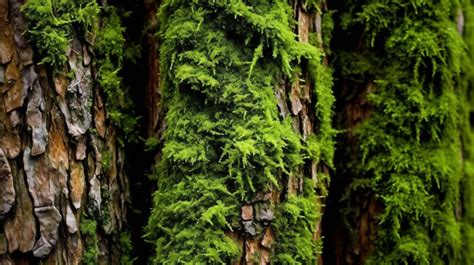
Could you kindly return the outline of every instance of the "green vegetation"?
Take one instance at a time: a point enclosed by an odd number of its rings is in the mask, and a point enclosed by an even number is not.
[[[458,0],[426,1],[374,0],[363,3],[354,0],[345,2],[341,17],[341,24],[347,35],[362,28],[362,47],[358,50],[334,51],[340,55],[337,65],[343,77],[357,83],[375,82],[375,87],[367,97],[373,108],[369,119],[355,129],[360,152],[352,167],[357,176],[350,185],[346,195],[348,220],[358,217],[358,195],[371,193],[384,208],[378,217],[378,237],[375,244],[375,250],[368,259],[368,264],[469,264],[460,261],[466,250],[469,240],[463,239],[463,228],[468,230],[470,226],[460,221],[457,208],[460,203],[460,186],[463,168],[460,131],[463,118],[460,114],[467,105],[460,100],[464,96],[458,88],[466,47],[457,29],[456,18],[463,8]]]
[[[155,150],[158,146],[160,142],[160,140],[158,138],[154,137],[150,137],[145,141],[144,146],[145,144],[145,151],[149,152],[150,151],[155,151]]]
[[[97,234],[98,232],[97,222],[85,214],[83,214],[81,218],[80,227],[80,231],[83,238],[85,238],[85,244],[83,256],[82,260],[82,264],[98,264],[99,252],[99,243]],[[135,259],[131,257],[133,250],[130,233],[128,232],[122,231],[114,235],[114,240],[117,240],[117,244],[120,257],[119,257],[121,265],[132,265]]]
[[[291,7],[283,0],[246,2],[241,0],[215,1],[170,1],[163,2],[159,13],[160,21],[161,56],[162,82],[164,102],[168,109],[166,116],[167,128],[164,137],[163,157],[156,167],[154,178],[158,181],[158,189],[154,195],[154,205],[145,236],[156,246],[155,263],[173,264],[180,263],[207,264],[229,263],[241,255],[242,249],[225,234],[237,229],[241,204],[254,198],[258,192],[282,189],[283,176],[293,173],[307,159],[313,158],[330,165],[333,149],[331,120],[333,100],[330,74],[324,70],[320,61],[321,53],[315,46],[298,43],[291,29],[292,21]],[[312,252],[319,245],[313,238],[318,208],[310,178],[299,175],[308,182],[305,194],[292,196],[280,204],[274,227],[277,239],[275,263],[289,262],[295,264],[313,264],[317,256]],[[301,77],[301,67],[308,69],[315,91],[317,115],[320,127],[316,137],[311,137],[311,145],[293,131],[288,119],[283,120],[279,117],[274,88],[283,81]],[[283,228],[284,224],[295,224]]]
[[[99,254],[97,234],[97,224],[95,220],[89,219],[86,215],[82,215],[80,226],[80,231],[83,237],[85,237],[85,246],[84,250],[83,261],[82,259],[83,264],[97,264],[98,256]]]
[[[97,30],[98,17],[100,10],[96,1],[84,0],[75,0],[71,1],[61,0],[27,0],[22,10],[28,20],[28,30],[29,36],[33,41],[38,49],[42,58],[40,63],[44,63],[50,65],[55,69],[61,69],[65,64],[67,60],[66,52],[73,33],[76,32],[84,34],[88,33],[92,34]]]
[[[463,178],[461,182],[462,218],[461,237],[462,243],[462,251],[459,264],[470,264],[474,263],[474,150],[472,147],[474,144],[474,56],[474,1],[470,1],[466,0],[463,5],[463,9],[465,20],[464,35],[464,39],[468,49],[468,54],[462,58],[463,72],[460,81],[462,105],[463,114],[461,122],[462,130],[463,164]]]
[[[278,264],[316,264],[317,254],[322,254],[322,242],[316,241],[314,237],[315,224],[320,218],[320,205],[317,204],[317,197],[315,193],[315,183],[311,180],[305,181],[304,193],[302,196],[290,195],[285,203],[281,204],[277,212],[281,217],[276,219],[274,226],[278,234],[277,243],[275,250],[275,256],[272,261]]]
[[[77,34],[80,40],[85,40],[94,47],[97,59],[94,63],[98,69],[98,82],[100,87],[105,94],[107,115],[109,121],[120,129],[120,141],[122,145],[126,142],[138,140],[137,128],[139,119],[134,113],[134,108],[128,87],[125,87],[122,81],[122,68],[125,60],[134,61],[141,51],[136,45],[126,44],[124,35],[125,29],[122,25],[122,17],[128,16],[126,12],[121,11],[115,6],[105,6],[100,8],[95,0],[75,0],[71,1],[59,0],[28,0],[22,8],[23,12],[28,20],[28,30],[29,36],[37,48],[41,57],[40,63],[50,65],[54,71],[65,71],[67,59],[67,50],[75,34]]]
[[[111,208],[110,210],[112,197],[108,184],[102,183],[101,188],[101,199],[100,212],[99,209],[94,209],[93,213],[95,218],[98,222],[99,225],[103,228],[110,226],[111,218],[116,218],[113,216],[111,216]]]
[[[322,0],[302,0],[303,8],[305,8],[307,10],[312,10],[310,11],[319,10],[322,2],[325,2]]]
[[[121,17],[128,15],[113,6],[107,6],[103,8],[101,26],[98,31],[95,46],[97,53],[98,77],[98,82],[106,97],[106,107],[108,120],[121,130],[121,142],[122,146],[125,142],[138,141],[137,127],[139,118],[134,113],[134,105],[128,87],[124,86],[122,78],[122,68],[125,60],[134,60],[138,51],[136,47],[132,45],[126,45],[126,41],[124,35],[125,29],[122,25]]]
[[[130,232],[120,232],[119,236],[118,237],[118,242],[120,257],[120,265],[133,265],[136,259],[131,257],[132,251],[133,253],[133,249]]]

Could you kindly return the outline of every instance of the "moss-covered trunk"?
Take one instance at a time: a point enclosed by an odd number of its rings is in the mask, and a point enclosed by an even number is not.
[[[461,138],[463,169],[462,173],[460,202],[457,209],[461,218],[462,226],[461,231],[463,244],[461,254],[459,260],[463,263],[469,264],[474,262],[474,166],[474,148],[472,148],[474,141],[474,46],[474,1],[465,1],[462,10],[459,14],[459,24],[463,23],[462,34],[466,43],[467,53],[463,59],[463,69],[462,78],[460,82],[460,93],[462,106],[461,133]]]
[[[339,137],[340,144],[336,160],[337,173],[331,180],[340,184],[331,187],[328,207],[331,209],[325,221],[326,255],[332,264],[472,264],[472,247],[471,190],[473,178],[470,171],[471,155],[469,109],[470,94],[466,99],[466,90],[471,91],[472,68],[470,58],[472,43],[472,4],[468,1],[394,1],[341,1],[330,6],[337,11],[335,18],[336,29],[333,41],[335,77],[338,81],[335,86],[339,127],[348,131]]]
[[[0,264],[66,264],[127,264],[130,245],[126,222],[129,184],[124,169],[126,158],[120,141],[123,128],[112,122],[113,106],[108,102],[112,85],[106,79],[120,78],[111,72],[120,67],[118,57],[123,32],[112,27],[120,27],[120,20],[113,21],[114,12],[113,8],[99,10],[99,6],[93,1],[25,1],[9,0],[0,0],[0,226]],[[105,42],[112,42],[115,55],[103,48]],[[106,35],[108,29],[119,36]],[[114,100],[121,100],[118,95]]]
[[[147,143],[155,143],[161,152],[154,173],[158,188],[154,196],[154,205],[147,229],[147,237],[153,242],[156,249],[155,263],[228,263],[247,264],[292,263],[315,264],[321,251],[321,238],[318,230],[321,214],[321,198],[327,186],[327,165],[331,165],[332,153],[331,106],[332,102],[330,73],[323,64],[321,29],[320,3],[273,1],[194,1],[164,1],[159,12],[160,68],[162,100],[165,127]]]

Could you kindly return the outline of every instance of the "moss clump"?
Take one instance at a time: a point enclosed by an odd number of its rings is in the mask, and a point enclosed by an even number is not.
[[[332,38],[332,33],[335,27],[333,17],[334,11],[329,11],[322,14],[322,23],[321,27],[322,35],[322,44],[326,55],[329,56],[332,54],[330,47],[330,43]]]
[[[126,142],[138,141],[137,128],[139,119],[134,113],[134,104],[130,95],[130,89],[124,85],[122,78],[122,69],[125,60],[133,60],[137,51],[137,47],[132,45],[126,45],[125,35],[125,27],[122,26],[122,18],[126,13],[113,6],[107,6],[103,8],[101,26],[98,31],[95,45],[95,49],[97,53],[98,79],[99,84],[106,97],[106,103],[107,117],[110,122],[122,131],[120,141],[122,145]]]
[[[355,129],[360,151],[352,169],[358,175],[349,186],[346,199],[349,205],[346,211],[349,223],[354,224],[360,208],[358,197],[362,194],[372,194],[384,208],[377,218],[379,226],[375,249],[366,263],[374,264],[457,264],[463,250],[462,225],[456,214],[460,199],[460,184],[462,173],[462,164],[460,132],[462,101],[463,96],[457,88],[461,71],[462,59],[465,55],[465,45],[457,29],[455,20],[461,8],[459,1],[401,1],[397,0],[383,1],[373,0],[366,3],[355,1],[346,1],[340,18],[344,33],[356,32],[362,36],[362,48],[358,51],[342,51],[337,64],[343,77],[356,83],[375,82],[375,91],[369,91],[368,99],[373,108],[369,119]]]
[[[74,0],[70,1],[56,0],[28,0],[22,8],[22,10],[28,20],[28,32],[30,37],[36,45],[42,58],[40,63],[44,63],[50,65],[55,69],[59,68],[65,65],[67,58],[66,51],[74,31],[84,33],[88,33],[95,32],[97,26],[98,16],[100,10],[96,1],[84,0]]]
[[[154,137],[150,137],[145,141],[144,145],[145,147],[145,151],[149,152],[152,151],[157,150],[155,149],[159,146],[160,140],[158,138]]]
[[[86,215],[82,215],[80,225],[80,231],[82,235],[85,239],[85,246],[82,260],[83,264],[97,264],[98,256],[99,254],[97,234],[97,224],[95,220],[89,219]]]
[[[275,220],[274,227],[278,241],[275,250],[275,255],[271,260],[276,264],[316,264],[317,260],[317,255],[322,253],[322,246],[321,242],[316,240],[314,236],[315,225],[320,218],[320,207],[315,192],[315,183],[308,179],[305,183],[304,192],[301,196],[290,195],[285,203],[280,204],[277,213],[280,217]]]
[[[320,10],[320,7],[324,0],[303,0],[302,3],[303,8],[307,10],[307,11],[311,11]]]
[[[474,144],[474,62],[474,1],[464,1],[462,10],[465,20],[465,24],[463,29],[464,35],[464,39],[468,49],[468,54],[462,58],[463,72],[460,81],[462,104],[462,120],[461,125],[463,153],[463,178],[461,182],[461,199],[462,201],[460,209],[462,213],[462,225],[461,229],[462,239],[462,251],[459,264],[470,264],[474,263],[474,150],[472,147]]]
[[[331,107],[333,100],[327,74],[323,72],[320,60],[320,51],[314,46],[298,43],[291,29],[292,20],[291,9],[285,0],[255,1],[230,0],[226,1],[164,1],[160,9],[161,67],[164,71],[162,85],[165,104],[168,108],[166,116],[167,128],[164,134],[164,145],[162,159],[157,165],[155,177],[158,182],[158,189],[154,196],[154,205],[147,229],[147,238],[155,244],[156,252],[154,263],[182,263],[205,264],[229,263],[240,256],[242,249],[225,234],[238,228],[240,204],[255,197],[256,193],[282,189],[283,176],[291,173],[307,159],[306,142],[293,131],[289,120],[283,120],[279,117],[275,92],[276,85],[299,74],[297,64],[311,68],[311,80],[315,85],[318,113],[320,123],[319,136],[312,144],[320,146],[317,159],[330,161],[332,149]],[[304,261],[316,259],[314,254],[310,258],[307,249],[313,249],[318,244],[312,239],[315,223],[314,208],[308,206],[315,203],[312,198],[296,197],[282,208],[302,207],[295,218],[295,212],[282,211],[279,223],[296,218],[299,227],[287,227],[293,238],[310,245],[301,250],[284,243],[275,249],[282,255],[275,258],[276,264],[285,253],[298,255]],[[277,231],[277,237],[285,237],[285,233]]]
[[[133,249],[130,232],[127,232],[123,231],[119,233],[118,238],[118,244],[120,255],[120,264],[123,265],[133,265],[136,259],[131,256],[132,255]]]
[[[94,49],[97,60],[93,63],[98,69],[97,81],[105,94],[107,115],[108,120],[120,130],[120,143],[138,141],[137,128],[139,119],[134,113],[134,106],[128,87],[124,85],[122,78],[122,69],[125,60],[133,61],[140,52],[138,46],[125,43],[125,29],[122,25],[122,18],[127,16],[127,12],[121,11],[117,7],[111,6],[98,7],[97,1],[83,0],[64,1],[60,0],[28,0],[21,9],[28,20],[28,34],[38,49],[41,59],[40,63],[50,65],[54,71],[63,70],[67,61],[66,51],[72,38],[76,35],[88,42]],[[86,103],[91,106],[92,102]],[[68,76],[73,77],[70,72]]]

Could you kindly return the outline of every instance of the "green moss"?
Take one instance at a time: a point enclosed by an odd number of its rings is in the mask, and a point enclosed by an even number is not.
[[[99,251],[98,247],[97,230],[97,224],[95,220],[90,219],[86,216],[82,214],[80,225],[80,231],[82,235],[85,240],[85,245],[82,262],[87,265],[92,264],[97,264],[98,260]]]
[[[159,145],[160,141],[158,138],[154,137],[149,137],[145,142],[145,151],[154,151],[157,147]]]
[[[101,199],[100,212],[96,211],[95,214],[97,222],[98,221],[102,228],[108,227],[110,225],[111,219],[111,218],[115,218],[115,216],[111,216],[111,210],[110,212],[111,203],[112,197],[111,199],[111,194],[109,189],[109,185],[103,184],[101,186]]]
[[[322,34],[321,32],[322,38],[322,43],[324,48],[325,54],[329,56],[332,53],[330,47],[331,47],[330,42],[332,38],[332,33],[334,29],[334,22],[332,17],[334,12],[335,11],[327,11],[329,12],[324,12],[322,15],[322,23],[321,28]]]
[[[122,77],[122,69],[125,60],[134,61],[141,53],[138,45],[126,42],[124,35],[126,30],[122,25],[122,18],[128,14],[113,6],[104,6],[100,8],[96,1],[84,0],[65,1],[61,0],[28,0],[21,9],[28,20],[28,30],[29,36],[38,49],[41,59],[40,63],[50,65],[54,71],[65,71],[67,59],[66,51],[74,35],[78,36],[80,40],[86,41],[93,46],[97,60],[93,63],[98,69],[97,81],[105,96],[107,116],[108,120],[120,130],[120,142],[122,146],[127,142],[134,142],[138,140],[138,118],[134,112],[134,106],[129,88],[125,86]],[[71,80],[75,74],[70,71],[66,74]]]
[[[277,210],[278,217],[273,225],[276,237],[278,241],[275,250],[275,254],[271,260],[273,264],[317,264],[318,255],[322,253],[322,243],[315,240],[314,233],[315,225],[320,218],[320,208],[315,191],[315,182],[309,180],[305,182],[304,193],[302,196],[290,195],[284,203],[280,204]]]
[[[112,153],[109,151],[106,151],[102,152],[102,157],[101,164],[104,171],[105,172],[107,172],[111,167]]]
[[[42,58],[40,62],[50,65],[55,69],[60,68],[65,65],[67,59],[66,52],[74,30],[81,32],[94,32],[97,26],[98,16],[100,10],[96,1],[84,0],[62,1],[64,0],[28,0],[21,9],[28,21],[28,32],[29,36],[34,42]]]
[[[118,238],[118,244],[120,255],[120,264],[123,265],[133,265],[136,259],[131,257],[133,250],[133,249],[130,232],[127,232],[123,231],[119,233]]]
[[[303,8],[308,11],[313,11],[320,10],[320,8],[321,4],[325,1],[321,0],[303,0],[302,3]]]
[[[101,25],[97,33],[95,48],[97,52],[98,80],[100,87],[105,94],[107,116],[108,120],[120,130],[120,142],[123,146],[127,142],[133,142],[138,140],[138,135],[137,130],[139,118],[134,113],[134,104],[128,87],[125,86],[122,77],[122,68],[126,59],[131,60],[138,51],[133,45],[126,45],[126,41],[124,35],[125,29],[122,25],[122,18],[125,14],[113,6],[106,6],[103,11]]]
[[[97,222],[85,214],[83,214],[81,218],[80,228],[80,232],[85,241],[85,245],[83,254],[82,259],[82,263],[87,265],[98,264],[99,252],[99,243],[97,234],[98,230]],[[114,240],[116,241],[116,245],[118,249],[119,255],[120,264],[127,265],[132,265],[136,259],[132,257],[133,248],[131,240],[131,236],[129,232],[121,231],[113,235]]]
[[[316,99],[316,113],[319,123],[319,127],[316,134],[316,139],[321,150],[321,154],[319,158],[313,157],[313,159],[320,160],[332,168],[333,164],[334,146],[335,146],[334,137],[338,131],[334,129],[332,125],[333,108],[335,101],[335,99],[332,93],[332,70],[315,61],[310,61],[308,70],[311,78],[315,84],[314,88]]]
[[[435,1],[374,1],[363,3],[356,1],[346,1],[340,20],[346,33],[361,29],[363,48],[359,51],[336,51],[340,56],[337,65],[343,77],[356,83],[375,82],[375,90],[370,92],[368,99],[373,108],[368,119],[355,129],[359,144],[359,154],[352,169],[357,175],[348,188],[346,216],[351,224],[358,217],[360,205],[356,205],[360,194],[372,194],[384,209],[376,218],[379,225],[375,249],[368,260],[367,264],[458,264],[463,251],[462,224],[456,215],[456,208],[460,202],[460,185],[462,177],[462,164],[460,134],[462,96],[456,88],[460,81],[461,68],[466,46],[456,28],[455,19],[460,8],[460,2],[447,0]]]
[[[333,102],[330,73],[324,70],[320,61],[321,53],[316,47],[298,42],[291,28],[293,22],[291,9],[287,2],[278,0],[248,2],[240,0],[223,1],[164,1],[160,10],[161,68],[165,70],[162,76],[164,103],[168,109],[166,114],[167,128],[164,134],[164,147],[161,161],[157,165],[154,177],[158,182],[158,189],[154,196],[154,205],[147,229],[147,238],[154,243],[156,250],[155,263],[171,263],[213,264],[228,263],[241,256],[242,249],[225,234],[239,229],[239,212],[242,203],[255,197],[258,192],[283,189],[283,176],[291,174],[310,157],[330,164],[333,150],[331,119]],[[289,119],[282,120],[279,116],[275,91],[277,84],[301,75],[300,69],[305,66],[310,69],[310,81],[314,85],[319,121],[318,136],[310,145],[294,132]],[[278,257],[289,255],[301,255],[301,262],[313,260],[315,255],[309,258],[309,252],[315,249],[318,243],[312,239],[317,217],[314,213],[316,201],[295,195],[281,211],[280,224],[287,218],[296,218],[297,227],[286,227],[289,237],[310,244],[301,250],[285,243],[276,247]],[[300,206],[297,218],[284,210]]]
[[[464,39],[468,49],[468,54],[463,57],[462,65],[463,71],[460,84],[461,89],[463,113],[462,120],[462,127],[463,165],[463,178],[461,184],[461,193],[462,207],[458,208],[462,213],[462,249],[460,261],[461,264],[470,264],[474,263],[474,151],[472,147],[474,143],[474,122],[472,118],[474,114],[474,22],[474,1],[467,0],[463,2],[463,14],[465,18],[464,35]]]

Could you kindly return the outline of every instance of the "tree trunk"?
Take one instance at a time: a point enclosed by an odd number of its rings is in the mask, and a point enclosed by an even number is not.
[[[472,24],[463,23],[472,19],[471,3],[465,1],[461,6],[457,1],[433,2],[419,5],[413,1],[405,5],[398,1],[388,4],[381,1],[369,1],[361,3],[348,1],[336,3],[330,8],[338,10],[335,20],[336,28],[332,46],[337,56],[334,66],[336,83],[335,92],[339,102],[337,106],[339,126],[348,132],[339,137],[340,146],[336,158],[336,167],[340,171],[332,177],[338,185],[331,187],[328,207],[330,212],[325,216],[326,256],[331,264],[472,264],[472,235],[471,228],[473,223],[463,218],[463,210],[469,213],[472,206],[463,207],[471,191],[462,191],[466,184],[470,187],[473,180],[469,170],[470,155],[466,156],[459,138],[469,141],[471,133],[464,128],[470,127],[463,112],[470,103],[465,102],[466,90],[471,91],[472,61],[464,51],[463,34],[468,44],[472,42]]]
[[[160,15],[161,87],[166,126],[154,136],[162,150],[154,176],[157,182],[154,208],[147,229],[147,237],[154,241],[156,249],[155,263],[166,262],[260,264],[295,262],[315,264],[321,249],[320,230],[321,200],[327,187],[327,165],[331,163],[332,149],[330,77],[322,62],[322,49],[320,5],[310,5],[300,1],[293,2],[294,12],[288,13],[292,6],[285,1],[273,1],[267,4],[250,3],[246,4],[200,3],[164,1]],[[294,16],[299,26],[293,28],[290,23]],[[299,42],[294,40],[293,29],[299,37]],[[317,114],[315,110],[316,103],[322,106]]]
[[[51,55],[43,52],[46,47],[38,47],[31,29],[39,24],[28,8],[29,24],[21,9],[24,2],[15,0],[0,0],[0,201],[0,264],[36,264],[39,260],[43,264],[105,264],[122,264],[126,260],[127,234],[125,230],[126,224],[127,204],[129,199],[128,182],[124,169],[125,158],[123,149],[118,142],[119,132],[116,127],[108,121],[103,92],[97,78],[99,69],[93,40],[80,27],[69,25],[67,51],[64,65],[55,65],[44,59]]]

